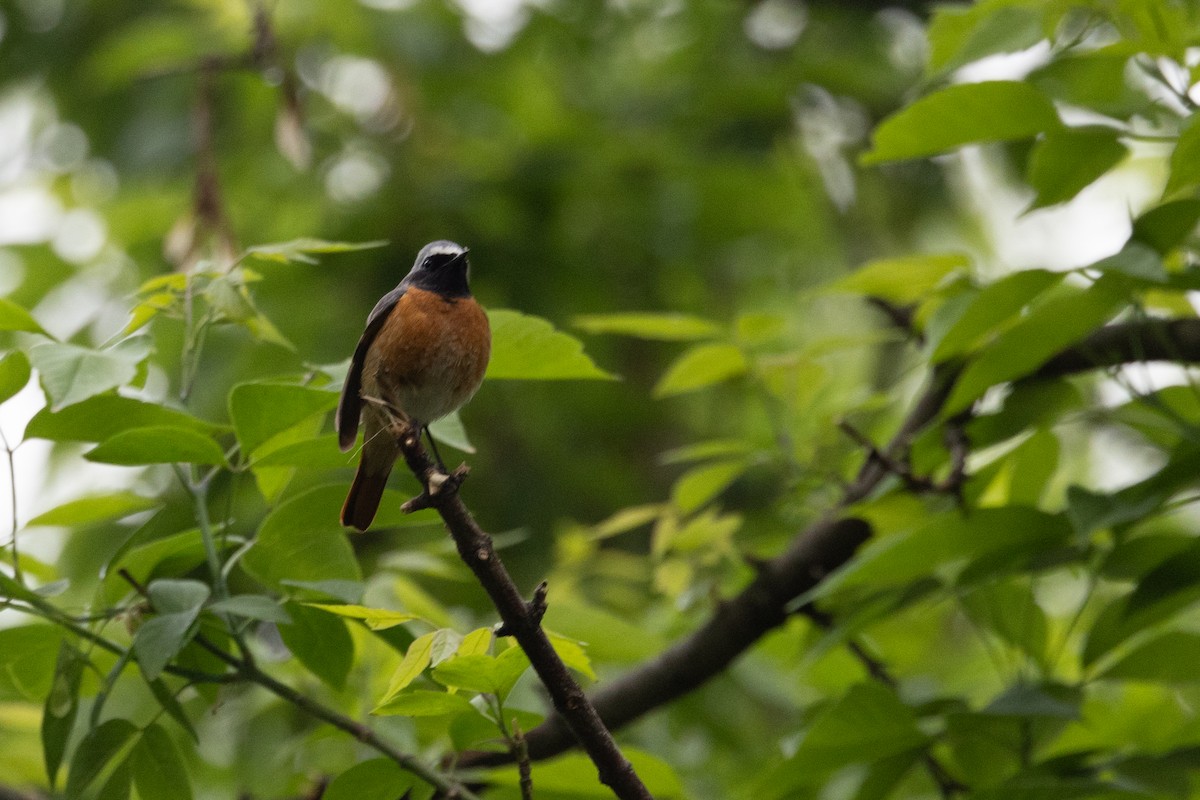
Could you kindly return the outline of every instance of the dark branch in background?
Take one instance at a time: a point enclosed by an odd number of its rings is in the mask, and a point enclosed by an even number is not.
[[[420,443],[419,432],[398,421],[393,424],[393,433],[409,467],[425,488],[422,494],[404,506],[405,511],[431,507],[437,510],[447,527],[463,560],[472,571],[495,605],[502,621],[502,632],[515,638],[550,695],[557,713],[553,718],[562,722],[565,735],[572,744],[577,740],[597,767],[600,780],[623,800],[648,800],[652,797],[630,763],[621,752],[598,713],[553,648],[540,623],[545,607],[545,587],[540,585],[531,602],[525,601],[495,550],[490,536],[480,528],[456,492],[467,471],[461,467],[449,476],[439,471]]]
[[[658,656],[612,681],[594,694],[592,702],[610,729],[618,729],[644,714],[673,701],[717,675],[761,636],[785,620],[788,606],[828,574],[846,563],[870,535],[869,527],[861,520],[836,518],[837,512],[869,496],[892,472],[888,464],[902,463],[915,437],[938,418],[962,367],[944,363],[933,368],[929,383],[887,446],[881,449],[882,460],[869,456],[831,514],[802,530],[783,554],[761,564],[758,577],[736,597],[720,605],[708,622]],[[1047,379],[1142,361],[1200,362],[1200,319],[1166,320],[1148,319],[1102,327],[1082,342],[1056,354],[1024,380]],[[553,715],[541,725],[525,734],[530,756],[536,760],[560,754],[574,745],[562,719]],[[458,762],[464,767],[504,763],[510,760],[506,753],[468,753]],[[949,432],[953,473],[963,473],[967,444],[957,433]],[[962,418],[947,421],[961,431]]]

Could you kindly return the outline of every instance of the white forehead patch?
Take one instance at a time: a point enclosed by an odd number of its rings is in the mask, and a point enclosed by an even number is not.
[[[457,255],[464,252],[464,248],[452,243],[447,243],[430,246],[426,255]]]

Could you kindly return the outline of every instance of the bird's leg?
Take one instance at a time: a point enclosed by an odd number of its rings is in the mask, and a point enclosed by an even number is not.
[[[433,436],[427,424],[422,429],[427,437],[433,454],[438,467],[442,473],[449,474],[449,473],[439,453]]]

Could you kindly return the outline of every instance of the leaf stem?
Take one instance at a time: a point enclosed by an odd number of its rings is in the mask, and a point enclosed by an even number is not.
[[[5,451],[8,465],[11,513],[11,524],[12,534],[11,543],[13,574],[14,579],[19,583],[24,583],[19,554],[18,543],[18,533],[19,525],[18,518],[16,477],[15,468],[15,449],[11,446],[1,427],[0,429],[0,441]]]

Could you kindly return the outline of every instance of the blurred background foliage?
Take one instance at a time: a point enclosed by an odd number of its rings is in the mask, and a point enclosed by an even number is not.
[[[229,574],[233,592],[277,590],[290,565],[272,559],[298,526],[329,533],[350,472],[320,416],[375,300],[397,283],[424,242],[448,237],[471,247],[474,291],[486,307],[540,316],[579,339],[611,380],[489,380],[461,417],[475,451],[464,496],[525,589],[550,579],[549,627],[589,645],[571,666],[609,680],[691,630],[754,574],[744,556],[772,556],[838,499],[863,459],[863,445],[837,426],[845,416],[881,442],[894,430],[933,358],[854,294],[916,305],[920,330],[1014,267],[1079,268],[1121,249],[1133,216],[1168,190],[1188,198],[1200,177],[1168,160],[1188,116],[1196,12],[1179,2],[992,2],[931,12],[917,3],[429,1],[12,0],[0,6],[0,294],[57,339],[93,350],[137,328],[153,340],[112,356],[113,390],[195,415],[202,440],[243,448],[201,501],[232,542],[267,539]],[[1163,465],[1166,451],[1195,432],[1197,407],[1172,394],[1167,420],[1123,406],[1146,439],[1091,429],[1107,394],[1057,385],[979,435],[1010,449],[976,458],[965,501],[1000,513],[973,520],[986,535],[1025,529],[1056,541],[1078,522],[1078,540],[1040,562],[987,563],[963,579],[971,524],[945,531],[948,551],[916,551],[898,578],[881,552],[822,597],[842,616],[833,633],[795,617],[705,687],[620,733],[664,797],[943,797],[964,792],[914,765],[934,748],[953,774],[994,797],[1101,796],[1191,797],[1196,693],[1136,663],[1126,673],[1148,683],[1077,685],[1088,663],[1073,656],[1097,584],[1113,596],[1188,544],[1188,519],[1171,515],[1177,484],[1139,508],[1158,534],[1129,568],[1111,565],[1129,516],[1105,516],[1071,482],[1105,491]],[[23,380],[0,416],[16,464],[17,518],[30,576],[70,611],[122,611],[99,629],[126,642],[142,610],[109,563],[144,568],[143,578],[204,578],[199,549],[168,551],[196,525],[196,508],[170,469],[103,466],[79,455],[108,434],[24,428],[46,399]],[[209,688],[179,695],[199,745],[164,720],[199,797],[305,797],[369,753],[266,693]],[[1035,154],[1046,133],[959,135],[972,119],[923,127],[920,137],[959,139],[925,151],[875,140],[882,166],[859,165],[879,121],[947,81],[1016,76],[1057,102],[1117,120],[1078,160]],[[417,484],[399,472],[378,530],[349,539],[367,578],[367,604],[404,610],[460,635],[493,623],[495,614],[428,518],[409,525],[393,509]],[[278,675],[356,719],[372,711],[420,627],[376,633],[288,602],[295,620],[254,640]],[[58,637],[18,619],[0,635],[0,784],[45,792],[40,706],[63,671]],[[311,414],[282,432],[312,461],[256,469],[230,388],[264,379],[305,383]],[[109,655],[97,651],[77,693],[96,716],[148,725],[164,704]],[[1122,309],[1192,315],[1184,291],[1131,257],[1106,269],[1125,275],[1097,324]],[[478,723],[399,715],[372,721],[392,739],[430,759],[480,742]],[[917,497],[894,482],[862,509],[879,531],[905,534],[955,513],[951,497]],[[994,327],[947,344],[971,355],[1045,301],[1071,311],[1087,292],[1040,277]],[[205,280],[204,301],[223,316],[196,357],[175,284],[189,268]],[[535,765],[537,797],[596,797],[587,765]],[[874,683],[845,641],[864,632],[900,679],[900,693]],[[275,247],[220,271],[248,248],[301,239],[387,243],[370,249]],[[915,463],[943,476],[950,456],[932,432],[917,442]],[[5,347],[24,353],[35,339],[3,305]],[[1129,65],[1137,55],[1183,83],[1172,96]],[[1160,253],[1174,272],[1194,263],[1183,233]],[[1018,140],[932,161],[908,159],[996,138]],[[514,689],[514,708],[544,711],[529,677]],[[1156,783],[1149,751],[1170,753],[1176,770]],[[1196,651],[1194,639],[1173,640],[1165,662]],[[0,369],[0,388],[21,372],[21,355]],[[92,407],[82,427],[119,428]],[[85,724],[55,735],[78,747]],[[836,281],[870,260],[858,283]],[[956,252],[880,263],[882,257]],[[271,414],[248,399],[243,413]]]

